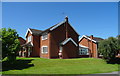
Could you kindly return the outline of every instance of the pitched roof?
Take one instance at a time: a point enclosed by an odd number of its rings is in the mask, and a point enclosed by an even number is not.
[[[33,45],[33,43],[31,42],[27,42],[29,43],[26,43],[20,46],[24,47],[22,46],[26,47],[30,47],[28,46],[32,47]]]
[[[94,40],[98,42],[102,40],[105,40],[99,37],[93,37]]]
[[[64,40],[61,44],[61,45],[65,45],[67,42],[71,41],[77,46],[78,46],[76,42],[71,38],[68,38]]]
[[[54,25],[47,29],[43,31],[41,30],[34,29],[28,28],[27,32],[26,33],[25,37],[26,37],[29,30],[31,34],[39,35],[43,33],[51,31],[55,29],[66,22],[67,21],[65,17],[65,20],[55,25]],[[70,25],[77,34],[79,35],[71,25]],[[70,24],[69,21],[68,23]]]
[[[90,38],[90,36],[84,35],[78,40],[80,41],[84,38],[88,38],[86,39],[91,40],[96,43],[100,41],[100,40],[104,40],[104,39],[97,37],[93,37],[93,39]]]
[[[50,27],[50,31],[51,31],[58,27],[67,21],[66,20],[62,21],[61,23],[59,23],[51,28]],[[71,25],[69,22],[68,23],[78,35],[79,35],[76,31]]]
[[[61,22],[56,24],[43,31],[42,33],[49,31],[52,31],[55,27],[59,27],[58,26],[63,24],[64,23],[66,22],[64,21]]]
[[[32,29],[30,27],[31,32],[35,35],[38,35],[43,32],[42,30]]]
[[[43,32],[41,31],[43,30],[40,30],[28,28],[27,33],[26,31],[25,38],[27,36],[28,32],[29,32],[34,35],[38,35]]]
[[[20,43],[20,45],[25,44],[26,40],[21,37],[18,38],[18,39]]]
[[[102,40],[105,40],[99,37],[93,37],[93,41],[94,40],[98,42]],[[87,36],[86,34],[86,36],[90,38],[90,36]]]
[[[92,42],[96,43],[96,41],[92,39],[85,35],[83,35],[79,40],[80,42],[83,38],[87,38],[89,40],[94,41]]]

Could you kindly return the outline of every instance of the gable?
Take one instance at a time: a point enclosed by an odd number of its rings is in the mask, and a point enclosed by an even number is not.
[[[80,43],[82,39],[83,41],[83,38],[87,39],[95,43],[96,43],[96,41],[84,35],[79,39],[79,41]]]
[[[28,27],[27,33],[26,31],[25,37],[27,37],[29,33],[32,34],[32,32]]]
[[[82,43],[88,42],[88,39],[86,38],[82,38],[79,42],[79,44]]]
[[[69,38],[65,40],[60,44],[64,45],[70,41],[76,46],[78,46],[76,42],[71,38]]]
[[[44,31],[35,29],[28,28],[27,32],[26,32],[25,36],[26,38],[29,32],[31,33],[29,34],[35,35],[39,35]]]
[[[27,36],[26,34],[26,38],[29,36],[33,35],[28,31]]]

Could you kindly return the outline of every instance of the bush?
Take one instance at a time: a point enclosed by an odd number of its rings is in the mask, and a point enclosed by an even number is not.
[[[117,38],[112,37],[108,37],[110,38],[100,41],[100,42],[98,46],[100,46],[98,48],[98,52],[103,55],[103,58],[108,62],[114,62],[114,61],[116,58],[116,56],[118,52],[118,42]]]

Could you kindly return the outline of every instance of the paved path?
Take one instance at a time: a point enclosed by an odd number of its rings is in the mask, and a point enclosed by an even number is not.
[[[120,71],[114,71],[116,72],[106,73],[100,73],[94,74],[82,75],[77,75],[78,76],[120,76]],[[76,76],[76,75],[75,75],[75,76]]]
[[[104,73],[97,73],[100,74],[120,74],[120,71],[114,71],[116,72]]]

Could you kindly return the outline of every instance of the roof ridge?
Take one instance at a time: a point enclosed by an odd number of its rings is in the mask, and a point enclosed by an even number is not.
[[[42,31],[44,30],[33,29],[34,28],[28,28],[31,30],[35,30]]]

